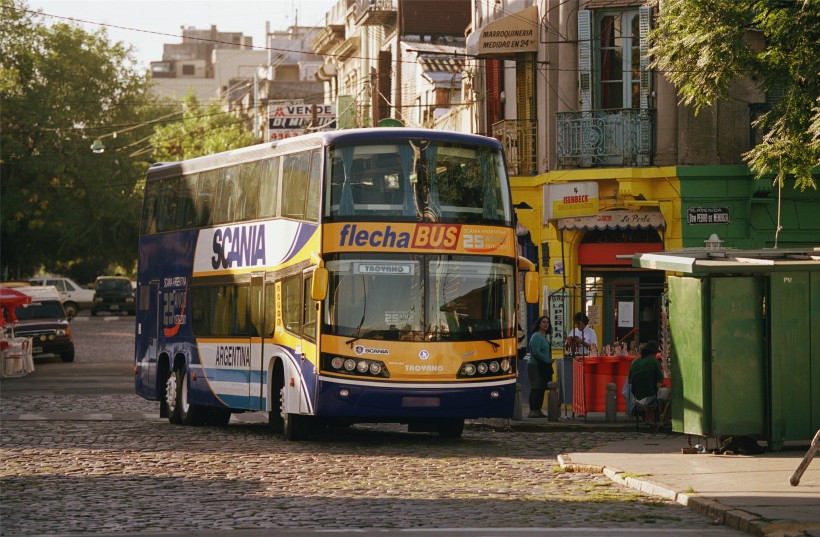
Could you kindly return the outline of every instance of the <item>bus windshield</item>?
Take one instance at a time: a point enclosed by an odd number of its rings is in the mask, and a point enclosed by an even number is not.
[[[485,256],[431,255],[415,255],[403,257],[351,254],[341,254],[326,263],[330,277],[328,298],[324,312],[324,333],[357,339],[361,338],[410,341],[447,341],[488,340],[511,336],[513,332],[514,284],[514,269],[510,261]]]
[[[325,220],[353,219],[370,220],[388,217],[392,220],[405,220],[430,222],[485,223],[510,226],[511,220],[508,183],[501,151],[488,147],[419,140],[409,140],[402,143],[391,143],[345,146],[340,144],[329,150],[329,179],[326,183],[325,201]]]

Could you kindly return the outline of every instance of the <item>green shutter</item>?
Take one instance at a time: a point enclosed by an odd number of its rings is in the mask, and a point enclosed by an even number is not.
[[[588,10],[579,10],[578,15],[578,40],[579,62],[579,94],[582,111],[588,111],[592,109],[592,34],[591,28],[592,20],[592,12]]]
[[[646,110],[650,108],[651,83],[649,47],[647,40],[649,32],[651,28],[652,16],[652,11],[651,7],[645,6],[640,6],[639,11],[640,41],[640,110]]]

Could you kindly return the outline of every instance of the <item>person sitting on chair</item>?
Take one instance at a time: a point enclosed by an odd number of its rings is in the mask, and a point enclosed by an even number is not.
[[[660,363],[656,356],[659,350],[657,341],[650,340],[641,348],[641,356],[631,363],[628,378],[636,404],[642,407],[647,407],[658,405],[658,401],[664,400],[659,395],[659,386],[665,378]]]

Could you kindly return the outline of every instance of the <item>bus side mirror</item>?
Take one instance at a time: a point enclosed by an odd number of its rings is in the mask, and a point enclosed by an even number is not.
[[[312,301],[322,301],[326,298],[328,286],[328,270],[323,267],[318,267],[313,271],[311,294]]]
[[[539,295],[539,273],[534,271],[529,271],[524,274],[525,279],[524,282],[525,299],[527,303],[532,304],[538,303]]]

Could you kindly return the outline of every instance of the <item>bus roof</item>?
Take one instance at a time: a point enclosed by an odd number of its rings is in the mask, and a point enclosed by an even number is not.
[[[406,128],[401,127],[393,128],[378,127],[317,132],[276,141],[268,142],[184,161],[156,163],[148,169],[147,180],[154,180],[231,164],[271,156],[271,150],[277,149],[287,152],[320,147],[340,143],[372,142],[374,140],[385,141],[393,139],[419,139],[446,142],[467,142],[473,144],[488,146],[499,150],[503,148],[497,139],[478,135],[442,130]]]

